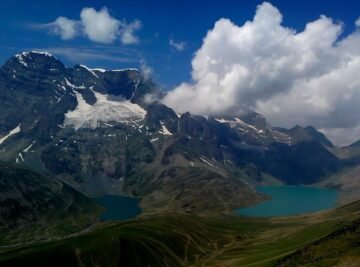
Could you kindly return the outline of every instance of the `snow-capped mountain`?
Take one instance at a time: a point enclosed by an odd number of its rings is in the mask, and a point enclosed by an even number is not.
[[[160,97],[162,93],[151,80],[147,79],[136,69],[112,70],[92,69],[83,65],[77,65],[72,68],[66,67],[56,57],[44,52],[24,52],[9,59],[0,69],[0,105],[2,109],[0,116],[0,159],[30,166],[35,169],[48,172],[77,189],[91,195],[110,194],[126,194],[143,197],[142,207],[146,210],[157,211],[165,207],[173,209],[200,209],[210,205],[205,195],[232,199],[232,205],[239,206],[252,203],[262,198],[250,186],[268,182],[269,177],[290,184],[307,184],[315,182],[339,168],[340,161],[327,149],[333,145],[326,137],[311,127],[304,128],[297,126],[291,129],[276,128],[268,124],[263,116],[254,112],[235,117],[225,116],[210,117],[196,116],[189,113],[177,114],[170,108],[157,102],[148,103],[149,95]]]

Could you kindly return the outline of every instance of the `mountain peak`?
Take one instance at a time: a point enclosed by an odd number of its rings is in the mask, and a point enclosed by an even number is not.
[[[32,81],[35,87],[36,81],[43,81],[47,80],[50,81],[55,80],[59,75],[63,75],[66,71],[66,69],[62,62],[53,56],[49,53],[45,52],[33,51],[28,52],[24,52],[16,54],[6,61],[4,65],[0,69],[0,79],[8,81],[15,81],[17,82],[22,81],[27,88]]]
[[[140,71],[138,69],[134,68],[115,69],[111,69],[95,68],[91,68],[81,64],[79,65],[75,65],[90,71],[88,72],[97,73],[115,72],[135,72],[139,73]]]
[[[267,122],[264,116],[254,111],[252,111],[240,116],[240,119],[246,123],[247,123],[256,127],[262,128],[266,128],[267,126]]]
[[[26,54],[28,55],[31,54],[29,55],[33,54],[45,56],[50,57],[54,57],[51,53],[40,51],[33,51],[35,50],[28,52],[24,52],[21,54]]]
[[[51,54],[47,52],[33,51],[29,51],[31,52],[24,52],[16,54],[5,63],[4,67],[8,66],[10,68],[18,67],[32,69],[52,69],[53,72],[56,69],[61,69],[61,70],[65,69],[64,65],[55,57]]]
[[[312,126],[303,127],[299,125],[297,125],[289,130],[285,130],[284,132],[289,133],[293,136],[293,140],[302,141],[306,140],[309,141],[317,141],[324,145],[328,147],[333,147],[333,145],[329,139],[322,133]]]
[[[329,147],[333,147],[333,145],[329,139],[322,133],[312,126],[307,126],[305,129],[308,134],[314,139],[318,141],[324,145]]]
[[[31,52],[23,52],[15,55],[14,57],[18,59],[18,61],[26,67],[28,65],[26,61],[31,60],[33,60],[32,56],[33,57],[43,57],[52,58],[56,59],[53,55],[47,52],[33,51],[29,51]]]

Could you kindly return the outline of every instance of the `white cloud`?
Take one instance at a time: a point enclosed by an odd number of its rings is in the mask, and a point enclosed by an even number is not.
[[[360,125],[351,129],[347,128],[324,129],[320,129],[320,131],[324,133],[332,142],[337,142],[335,143],[339,146],[347,146],[353,143],[358,140],[359,140],[360,126]]]
[[[355,21],[355,25],[358,27],[360,27],[360,17]]]
[[[60,36],[64,40],[72,39],[77,36],[83,35],[93,42],[105,44],[109,44],[119,40],[126,45],[139,43],[139,38],[134,34],[142,27],[141,21],[138,20],[128,23],[124,20],[119,20],[110,15],[108,9],[104,7],[98,11],[91,7],[86,7],[81,10],[80,15],[80,20],[74,20],[64,17],[59,17],[53,22],[42,25],[36,25],[36,28],[43,28],[50,29],[54,33]]]
[[[148,65],[145,61],[146,60],[141,60],[140,65],[140,69],[145,79],[149,79],[152,76],[153,72],[153,68]]]
[[[342,25],[325,16],[321,16],[318,20],[308,23],[301,33],[282,25],[282,15],[277,8],[266,2],[258,6],[254,19],[241,26],[236,25],[227,19],[221,19],[215,23],[214,28],[208,32],[201,47],[196,53],[192,61],[192,82],[182,84],[167,94],[163,102],[180,112],[188,111],[198,114],[228,114],[235,115],[253,109],[263,114],[275,125],[290,127],[296,124],[313,125],[328,132],[337,129],[349,129],[357,132],[353,138],[360,138],[359,126],[360,122],[360,81],[360,28],[347,37],[339,39],[342,32]],[[337,142],[341,142],[341,137],[335,137]]]
[[[76,64],[82,63],[85,64],[92,64],[99,61],[108,62],[121,63],[125,63],[131,66],[137,66],[141,59],[141,55],[135,50],[131,49],[127,49],[123,47],[113,47],[106,45],[95,45],[97,46],[75,47],[41,47],[31,48],[31,50],[46,51],[57,55],[67,59],[69,61]],[[94,67],[100,67],[99,65]]]
[[[139,43],[139,39],[134,33],[142,27],[141,21],[137,20],[134,21],[130,23],[122,22],[121,24],[122,28],[120,33],[121,35],[121,40],[123,44],[135,44]]]
[[[186,42],[182,41],[178,41],[178,42],[172,39],[169,40],[169,45],[178,51],[182,51],[184,50],[186,46]]]
[[[149,104],[153,103],[158,100],[158,99],[157,95],[151,94],[145,94],[143,98],[144,103]]]
[[[69,18],[63,17],[59,17],[49,26],[52,26],[54,33],[60,35],[63,40],[67,40],[72,39],[77,35],[77,28],[78,24],[76,21],[68,19]]]
[[[119,31],[120,21],[110,16],[106,7],[104,7],[99,11],[97,11],[93,8],[83,8],[81,11],[80,16],[82,23],[84,27],[84,32],[88,38],[92,41],[100,43],[111,43],[118,37]]]

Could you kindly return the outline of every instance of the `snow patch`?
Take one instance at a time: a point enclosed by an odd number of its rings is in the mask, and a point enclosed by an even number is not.
[[[168,135],[169,136],[173,135],[167,128],[164,124],[165,123],[161,122],[160,123],[162,127],[162,130],[158,132],[164,135]]]
[[[203,157],[200,157],[200,161],[201,159],[202,161],[210,166],[215,167],[215,165],[214,165],[208,161]]]
[[[108,95],[102,94],[92,90],[97,100],[93,106],[86,103],[81,94],[74,90],[77,101],[77,107],[73,110],[66,113],[65,118],[64,125],[72,125],[76,130],[80,128],[96,128],[102,123],[114,122],[125,123],[135,123],[143,119],[146,115],[146,111],[136,104],[131,103],[129,100],[119,99],[121,100],[112,100]]]
[[[33,51],[29,52],[23,52],[20,54],[16,54],[15,56],[23,66],[28,67],[28,64],[25,62],[24,57],[30,56],[29,55],[30,53],[35,54],[43,55],[49,57],[53,57],[53,55],[47,52],[37,51]]]
[[[28,67],[27,63],[25,62],[23,57],[24,55],[23,56],[24,53],[20,54],[16,54],[15,56],[18,60],[23,66]]]
[[[257,132],[261,132],[263,130],[260,130],[252,125],[247,123],[246,123],[238,118],[235,118],[236,123],[249,128]]]
[[[84,65],[80,65],[81,67],[85,69],[89,72],[94,76],[97,78],[99,78],[97,74],[91,69]]]
[[[133,99],[135,95],[138,88],[138,86],[140,82],[141,81],[137,80],[135,86],[134,90],[130,99],[131,101]]]
[[[215,120],[221,123],[229,124],[232,128],[241,126],[255,131],[258,133],[264,133],[264,131],[260,129],[259,129],[252,125],[245,122],[238,118],[234,118],[234,120],[226,120],[223,118],[220,119],[216,118]]]
[[[132,71],[138,71],[138,69],[134,68],[128,68],[124,69],[119,69],[109,70],[113,72],[117,72]]]
[[[65,78],[65,81],[67,85],[74,89],[85,89],[87,88],[83,85],[79,86],[77,86],[69,82],[67,78]]]
[[[93,69],[89,69],[93,71],[98,71],[102,73],[109,72],[117,72],[132,71],[139,71],[138,69],[134,68],[119,69],[109,70],[104,69],[100,68],[91,68]]]
[[[5,136],[1,138],[0,139],[0,145],[11,136],[16,134],[20,132],[21,130],[20,128],[21,124],[21,122],[17,127],[13,129]]]
[[[219,119],[215,118],[217,119],[214,119],[220,123],[231,123],[231,121],[223,119],[224,118]]]
[[[28,153],[29,151],[35,143],[35,141],[33,141],[30,145],[23,150],[24,153]]]
[[[37,51],[31,51],[31,53],[38,54],[50,57],[53,57],[53,55],[47,52]],[[25,52],[23,53],[27,53],[27,54],[29,53]]]
[[[62,99],[64,95],[62,95],[59,97],[55,96],[56,102],[55,104],[58,104]]]
[[[100,68],[93,68],[90,70],[94,71],[98,71],[102,73],[106,72],[107,70]]]

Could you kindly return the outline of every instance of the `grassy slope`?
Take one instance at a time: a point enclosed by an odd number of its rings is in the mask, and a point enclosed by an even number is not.
[[[350,224],[360,218],[360,201],[329,212],[297,217],[270,219],[252,219],[229,216],[217,217],[200,217],[193,215],[178,215],[156,216],[120,223],[109,223],[101,225],[87,233],[57,241],[48,242],[36,245],[7,249],[0,253],[0,266],[156,266],[271,266],[276,264],[278,260],[307,246],[313,242],[343,228],[345,224]]]
[[[54,239],[62,237],[65,235],[77,232],[88,227],[93,223],[98,221],[98,217],[103,209],[97,205],[94,201],[65,184],[50,176],[32,171],[26,167],[10,163],[0,162],[0,246],[4,244],[8,245],[31,242],[42,239]]]
[[[324,237],[313,242],[278,261],[278,266],[356,266],[360,265],[360,216],[359,202],[356,202],[356,206],[354,203],[344,206],[336,213],[338,225],[335,230]],[[349,221],[349,214],[352,217]]]
[[[88,198],[80,194],[73,189],[65,185],[67,188],[68,192],[64,192],[64,194],[71,202],[66,210],[61,210],[55,211],[50,215],[28,224],[24,224],[11,228],[0,226],[0,249],[5,245],[12,245],[31,243],[36,243],[40,240],[54,240],[61,239],[65,236],[85,230],[98,221],[98,217],[105,210],[91,201],[90,203]]]
[[[359,266],[360,260],[360,246],[359,242],[360,238],[360,220],[345,225],[325,237],[318,240],[288,256],[278,263],[279,266],[325,266]]]

